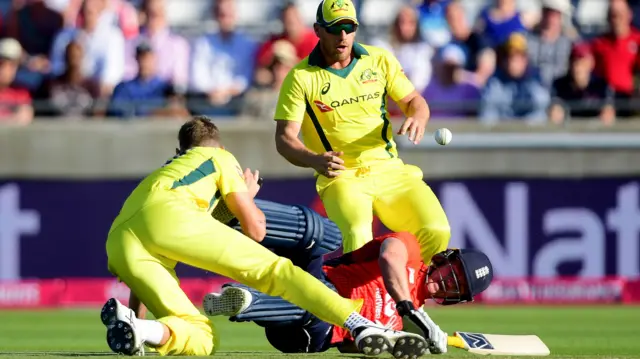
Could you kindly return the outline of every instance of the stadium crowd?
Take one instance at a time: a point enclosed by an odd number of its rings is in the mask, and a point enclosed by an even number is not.
[[[305,22],[297,3],[282,0],[278,14],[282,29],[274,34],[265,29],[258,37],[237,26],[237,0],[211,0],[211,16],[217,27],[213,30],[187,37],[169,25],[166,0],[4,0],[12,3],[0,20],[0,122],[30,123],[34,117],[62,120],[81,120],[110,117],[126,120],[155,117],[179,118],[194,113],[225,117],[244,115],[263,120],[272,120],[280,85],[290,69],[311,52],[317,41],[311,24]],[[388,48],[397,56],[406,73],[431,106],[432,118],[474,118],[486,123],[512,120],[561,123],[571,118],[591,118],[607,123],[636,116],[638,109],[632,103],[638,95],[637,77],[640,67],[640,32],[633,25],[635,0],[607,0],[606,29],[596,32],[582,31],[574,16],[575,4],[596,0],[540,0],[540,11],[522,11],[515,0],[471,0],[486,3],[473,21],[469,21],[462,0],[388,0],[402,4],[386,31],[358,33],[359,42]],[[390,104],[389,112],[395,116],[400,112]],[[356,0],[359,8],[368,0]],[[369,25],[363,21],[360,28],[365,29]]]

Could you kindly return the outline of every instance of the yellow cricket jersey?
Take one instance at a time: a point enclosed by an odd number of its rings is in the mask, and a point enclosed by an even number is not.
[[[294,67],[287,76],[281,88],[274,120],[283,120],[301,122],[303,143],[311,150],[317,153],[329,151],[344,151],[343,159],[347,168],[354,168],[368,165],[381,160],[397,157],[397,148],[392,136],[392,127],[387,116],[387,95],[396,102],[414,91],[414,86],[406,76],[397,59],[388,51],[380,48],[354,43],[353,49],[355,56],[349,67],[339,70],[325,66],[319,47],[315,48],[310,55]]]
[[[125,221],[138,211],[147,205],[167,199],[167,193],[179,196],[193,202],[194,207],[211,213],[218,199],[234,192],[246,192],[247,188],[244,181],[242,169],[234,156],[229,152],[221,148],[205,147],[195,147],[182,154],[175,156],[164,165],[153,172],[145,178],[141,182],[127,199],[118,217],[112,226],[113,229],[120,223]]]

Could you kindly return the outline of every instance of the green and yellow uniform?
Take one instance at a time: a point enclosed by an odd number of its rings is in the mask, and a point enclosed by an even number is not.
[[[424,183],[422,170],[414,166],[405,164],[399,157],[387,111],[387,98],[399,101],[413,92],[415,88],[405,74],[397,59],[390,52],[377,47],[353,43],[353,61],[344,69],[334,69],[326,65],[319,46],[291,70],[281,88],[274,120],[294,121],[301,123],[302,140],[309,149],[319,154],[329,151],[342,151],[346,169],[336,179],[318,175],[316,186],[329,218],[337,224],[343,235],[343,251],[348,252],[354,251],[373,239],[372,228],[374,212],[388,228],[395,232],[410,231],[419,238],[423,260],[428,262],[434,254],[446,249],[450,235],[450,226],[440,203],[430,188]],[[348,0],[324,0],[318,9],[317,23],[328,26],[346,18],[357,23],[354,5]]]
[[[162,355],[210,355],[217,349],[218,338],[209,319],[201,314],[181,289],[174,268],[180,262],[228,277],[274,296],[280,296],[312,312],[324,320],[342,326],[349,315],[360,308],[361,303],[344,299],[307,273],[296,267],[287,259],[279,257],[241,233],[216,220],[210,215],[218,199],[233,193],[247,191],[240,166],[232,154],[220,148],[197,147],[177,156],[145,178],[128,197],[110,229],[106,245],[109,270],[129,287],[159,321],[168,326],[171,332],[171,339],[157,351]]]

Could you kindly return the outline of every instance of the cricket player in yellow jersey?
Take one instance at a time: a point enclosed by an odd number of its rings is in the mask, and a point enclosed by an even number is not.
[[[324,0],[318,7],[314,29],[320,41],[312,53],[291,70],[281,88],[275,118],[277,122],[276,141],[278,152],[295,166],[314,168],[317,176],[316,188],[322,200],[328,216],[340,229],[343,235],[343,252],[354,251],[373,239],[372,224],[374,212],[388,228],[396,232],[409,231],[419,239],[422,257],[427,264],[434,255],[446,249],[450,236],[450,227],[442,206],[430,188],[423,180],[423,173],[418,167],[406,164],[399,158],[386,108],[387,96],[395,101],[407,117],[397,134],[407,134],[416,145],[422,140],[429,115],[428,105],[405,75],[397,59],[389,52],[380,48],[359,44],[354,41],[358,24],[355,9],[350,0]],[[301,131],[303,141],[298,139]]]
[[[379,327],[358,313],[363,301],[343,298],[287,259],[276,255],[258,243],[263,240],[266,231],[264,214],[256,205],[253,198],[259,190],[257,170],[254,174],[248,169],[243,173],[235,157],[222,147],[217,127],[205,117],[197,117],[183,124],[179,132],[180,149],[174,158],[145,178],[128,197],[110,229],[106,245],[109,270],[131,289],[130,306],[146,307],[158,320],[138,319],[135,312],[112,297],[102,308],[101,320],[107,327],[107,343],[114,352],[130,355],[144,352],[143,345],[153,347],[160,355],[210,355],[217,349],[217,336],[210,320],[200,312],[181,289],[174,268],[180,262],[228,277],[274,296],[279,296],[310,311],[323,320],[347,328],[357,339],[358,346],[365,354],[379,354],[385,352],[401,353],[409,357],[423,353],[428,343],[420,336]],[[219,199],[223,199],[242,227],[242,233],[216,220],[211,214]]]

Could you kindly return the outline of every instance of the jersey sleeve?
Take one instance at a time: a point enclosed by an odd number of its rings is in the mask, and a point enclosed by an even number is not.
[[[239,192],[247,192],[248,190],[243,177],[242,169],[237,160],[231,153],[225,151],[219,156],[215,157],[215,163],[219,168],[216,169],[220,174],[217,185],[223,197],[230,193]]]
[[[406,75],[401,65],[395,56],[391,52],[385,51],[383,54],[384,62],[386,66],[386,90],[389,96],[396,102],[404,98],[415,90],[414,86]]]
[[[298,74],[294,69],[288,73],[281,87],[275,113],[275,120],[285,120],[289,121],[302,122],[303,120],[306,109],[306,101],[304,91]]]

